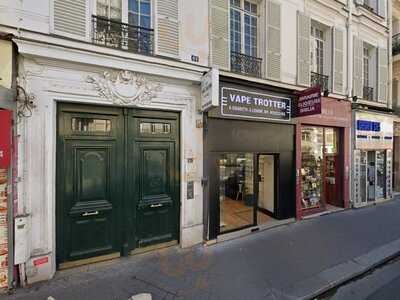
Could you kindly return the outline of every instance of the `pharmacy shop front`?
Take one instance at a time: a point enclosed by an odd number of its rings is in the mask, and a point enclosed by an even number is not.
[[[353,180],[353,204],[358,207],[382,201],[388,200],[392,198],[392,166],[393,134],[393,116],[384,114],[361,111],[355,111],[354,116],[354,146],[353,161],[354,165]]]
[[[295,214],[295,163],[294,159],[295,139],[295,127],[291,118],[291,112],[292,100],[289,91],[273,89],[264,85],[255,87],[235,82],[220,82],[219,105],[206,113],[204,120],[204,173],[208,176],[205,180],[205,210],[206,238],[212,240],[238,230],[252,231],[293,218]]]

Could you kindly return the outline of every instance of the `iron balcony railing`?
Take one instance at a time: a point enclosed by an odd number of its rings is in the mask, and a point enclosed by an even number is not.
[[[400,33],[397,34],[392,37],[392,54],[393,56],[399,54],[400,54]]]
[[[366,9],[372,12],[375,12],[375,9],[367,3],[363,3],[362,6]]]
[[[329,89],[329,76],[321,74],[315,72],[311,72],[311,86],[320,86],[322,91],[330,90]]]
[[[262,59],[260,58],[255,57],[235,52],[231,52],[231,71],[241,73],[257,77],[261,77],[261,73]]]
[[[374,94],[374,90],[373,88],[368,86],[364,86],[363,89],[363,99],[371,101],[373,101],[374,96],[373,92]]]
[[[154,30],[152,29],[135,26],[98,16],[92,16],[92,39],[93,43],[106,46],[148,55],[152,55],[154,48]]]

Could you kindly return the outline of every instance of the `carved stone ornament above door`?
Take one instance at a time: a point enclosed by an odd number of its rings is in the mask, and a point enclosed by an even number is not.
[[[86,82],[94,84],[94,89],[98,91],[100,96],[107,99],[115,104],[122,105],[140,105],[151,104],[152,99],[158,95],[156,94],[162,90],[161,84],[155,83],[148,80],[145,76],[126,70],[120,70],[122,71],[109,72],[105,72],[99,77],[89,75]]]

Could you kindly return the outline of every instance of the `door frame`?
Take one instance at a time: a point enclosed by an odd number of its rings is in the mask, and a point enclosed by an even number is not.
[[[256,171],[254,178],[255,179],[254,186],[256,193],[255,210],[255,215],[256,225],[258,225],[257,214],[259,198],[259,182],[258,178],[259,172],[259,156],[262,155],[266,155],[273,156],[274,160],[274,210],[275,211],[271,212],[265,209],[261,209],[262,212],[276,219],[277,219],[277,213],[279,194],[279,174],[280,162],[279,153],[260,152],[255,154],[255,173]]]
[[[94,113],[114,115],[120,114],[123,118],[121,122],[123,127],[123,132],[121,141],[123,152],[123,165],[127,165],[128,157],[129,143],[128,132],[129,128],[128,119],[134,117],[145,117],[155,119],[168,119],[175,120],[177,125],[177,130],[175,138],[176,145],[175,154],[176,173],[175,186],[174,186],[177,205],[176,212],[176,230],[177,242],[180,243],[182,223],[181,218],[182,201],[181,196],[181,183],[183,176],[181,168],[182,151],[181,147],[182,131],[181,125],[182,121],[182,111],[176,111],[168,110],[164,111],[156,109],[110,106],[99,104],[80,103],[60,101],[55,101],[56,107],[55,132],[56,136],[55,159],[56,157],[55,170],[55,234],[56,232],[55,243],[56,266],[57,270],[61,262],[70,262],[67,260],[60,261],[65,258],[65,246],[63,246],[63,225],[65,225],[63,214],[64,212],[62,202],[63,197],[64,185],[62,178],[63,174],[62,170],[64,154],[63,143],[63,137],[60,133],[60,117],[63,111],[81,113]],[[129,203],[129,199],[130,195],[128,178],[129,168],[124,168],[124,178],[122,179],[123,189],[122,194],[118,208],[118,214],[121,218],[118,220],[119,232],[118,230],[119,237],[120,255],[127,256],[132,251],[136,249],[135,244],[132,244],[132,234],[136,229],[130,221],[135,218],[136,212]],[[130,136],[137,137],[135,133]],[[62,187],[58,188],[61,182]]]

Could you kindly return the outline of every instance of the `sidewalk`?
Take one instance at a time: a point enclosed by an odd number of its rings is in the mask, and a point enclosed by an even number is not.
[[[354,209],[302,221],[260,232],[238,239],[209,246],[199,246],[189,250],[183,250],[176,247],[154,252],[121,259],[110,263],[86,267],[80,270],[70,270],[58,273],[52,281],[17,290],[13,295],[1,297],[1,299],[46,299],[51,296],[58,300],[71,299],[75,300],[86,299],[119,299],[124,300],[137,293],[146,292],[152,293],[154,299],[291,299],[308,298],[340,281],[364,271],[382,261],[400,252],[400,200],[361,209]]]

